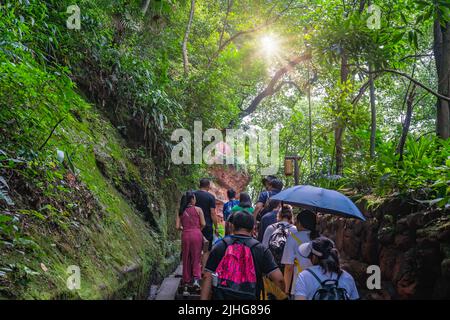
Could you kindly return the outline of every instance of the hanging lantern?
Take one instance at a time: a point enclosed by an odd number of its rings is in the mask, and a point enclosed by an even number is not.
[[[284,162],[284,172],[286,176],[292,176],[294,172],[293,160],[291,159],[285,159]]]

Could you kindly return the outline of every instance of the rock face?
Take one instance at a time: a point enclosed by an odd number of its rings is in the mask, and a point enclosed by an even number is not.
[[[227,194],[227,189],[233,188],[237,193],[244,191],[246,187],[250,181],[250,177],[244,172],[236,170],[233,166],[215,166],[209,169],[209,173],[214,177],[214,181],[212,183],[210,192],[215,195],[216,199],[216,206],[218,215],[221,216],[223,215],[222,210],[224,203],[228,201]]]
[[[421,209],[415,204],[410,204],[398,199],[387,200],[375,209],[368,210],[366,199],[360,199],[359,204],[368,221],[365,222],[341,218],[329,215],[319,215],[318,223],[322,234],[334,240],[340,252],[343,266],[348,271],[353,275],[358,284],[363,297],[367,299],[450,299],[450,224],[449,211],[437,209]],[[382,279],[381,290],[368,290],[366,282],[369,276],[366,272],[368,265],[379,265]]]

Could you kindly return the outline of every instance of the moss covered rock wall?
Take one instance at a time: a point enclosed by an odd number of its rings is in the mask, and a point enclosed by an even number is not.
[[[37,299],[70,298],[97,299],[105,298],[144,297],[151,281],[155,281],[171,270],[178,259],[173,256],[178,244],[172,239],[174,214],[178,195],[176,187],[157,174],[153,160],[138,149],[128,149],[116,129],[96,108],[88,104],[76,91],[67,76],[47,72],[30,63],[15,63],[2,59],[0,82],[2,89],[0,95],[0,166],[1,188],[0,209],[0,298]],[[69,290],[67,283],[69,277],[68,268],[73,265],[80,268],[80,289]]]

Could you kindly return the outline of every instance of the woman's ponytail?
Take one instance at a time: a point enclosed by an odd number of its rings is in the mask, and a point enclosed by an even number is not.
[[[339,276],[342,272],[342,271],[340,267],[339,254],[337,249],[333,247],[334,248],[330,248],[328,252],[322,257],[318,257],[319,259],[319,264],[325,272],[330,273],[337,273]]]
[[[188,206],[191,202],[191,200],[195,197],[195,193],[192,191],[186,191],[188,192],[184,193],[180,202],[180,206],[178,214],[180,215],[178,216],[182,216],[184,212]]]
[[[283,205],[279,213],[279,217],[282,219],[286,219],[289,220],[290,224],[292,222],[293,212],[292,206],[287,204],[283,204]]]
[[[339,253],[335,246],[334,242],[328,238],[324,237],[319,237],[311,242],[312,249],[311,252],[317,259],[317,263],[322,269],[324,274],[329,273],[336,273],[340,275],[342,272],[341,267],[340,269]]]

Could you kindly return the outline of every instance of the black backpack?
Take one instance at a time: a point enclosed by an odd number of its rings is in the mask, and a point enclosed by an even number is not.
[[[286,245],[288,235],[288,231],[289,225],[286,225],[282,223],[277,223],[275,226],[275,230],[271,235],[269,239],[268,246],[278,265],[281,266],[281,261],[285,245]]]
[[[320,287],[314,294],[312,300],[350,300],[346,288],[339,288],[339,280],[341,275],[338,275],[338,279],[329,279],[322,281],[320,279],[311,269],[305,269],[310,272],[319,283]]]

